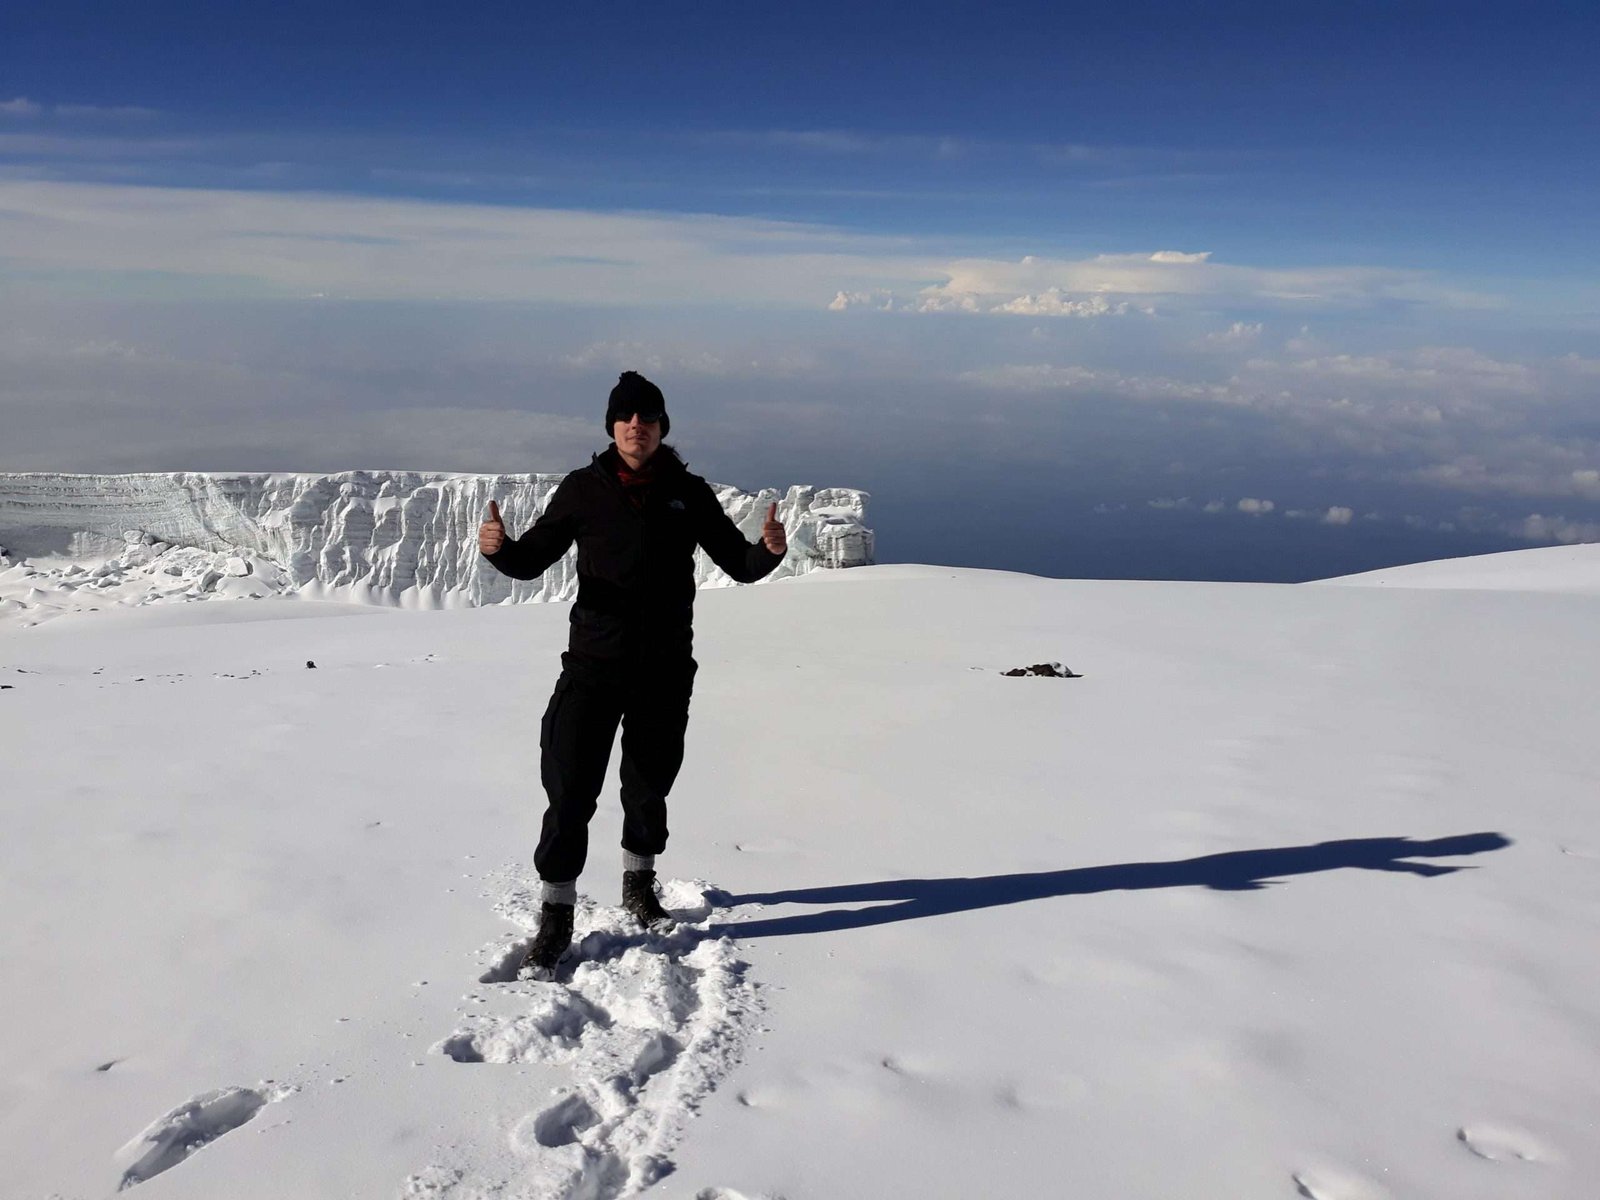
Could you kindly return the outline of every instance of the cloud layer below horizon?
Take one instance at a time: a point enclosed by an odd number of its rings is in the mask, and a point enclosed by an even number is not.
[[[1600,530],[1600,359],[1582,335],[1546,354],[1492,352],[1512,304],[1478,286],[1400,264],[1243,266],[1201,249],[1108,250],[1083,256],[974,254],[971,241],[874,235],[820,224],[707,214],[584,211],[327,194],[141,186],[15,178],[0,182],[0,400],[8,425],[0,469],[334,469],[358,465],[470,470],[563,469],[600,440],[593,402],[619,369],[641,368],[699,407],[692,427],[720,472],[844,473],[827,481],[880,487],[938,472],[1064,472],[1082,504],[1268,519],[1355,533],[1371,520],[1472,529],[1535,541],[1585,540]]]

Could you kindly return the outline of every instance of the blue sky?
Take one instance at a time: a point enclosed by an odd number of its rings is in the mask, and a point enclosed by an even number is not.
[[[1600,536],[1600,258],[1596,237],[1599,16],[1591,5],[1368,4],[772,6],[272,5],[66,3],[0,17],[0,408],[0,469],[328,469],[361,466],[560,470],[595,447],[598,397],[625,366],[659,378],[694,466],[731,483],[820,482],[870,487],[888,554],[1055,572],[1300,577],[1381,560]],[[914,515],[956,479],[996,513],[1048,506],[1049,528],[1000,533],[988,519],[939,542]]]

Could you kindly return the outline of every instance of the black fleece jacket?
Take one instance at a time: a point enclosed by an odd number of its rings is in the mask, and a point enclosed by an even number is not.
[[[488,561],[505,575],[524,580],[538,577],[577,542],[578,596],[571,612],[570,655],[592,661],[688,657],[692,644],[692,616],[695,591],[693,553],[697,545],[704,548],[714,563],[739,583],[752,583],[768,575],[783,560],[759,543],[748,543],[722,508],[707,481],[689,472],[672,451],[663,448],[650,460],[655,476],[637,509],[629,500],[615,472],[621,460],[614,446],[564,478],[532,527],[519,538],[508,540]]]

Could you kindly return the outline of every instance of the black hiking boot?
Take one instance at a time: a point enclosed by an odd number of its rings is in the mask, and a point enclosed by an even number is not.
[[[570,946],[574,927],[574,905],[546,902],[542,904],[539,926],[535,938],[523,962],[523,969],[535,978],[550,979],[557,965]]]
[[[660,905],[655,886],[656,874],[653,870],[624,871],[622,892],[624,909],[648,930],[665,931],[672,929],[675,923],[669,912]]]

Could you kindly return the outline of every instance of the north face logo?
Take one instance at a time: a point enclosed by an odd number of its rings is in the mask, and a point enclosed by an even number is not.
[[[671,509],[681,511],[685,508],[684,502],[678,499],[674,499],[669,502],[668,507]]]

